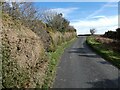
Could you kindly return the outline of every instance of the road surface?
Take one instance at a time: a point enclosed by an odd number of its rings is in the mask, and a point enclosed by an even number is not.
[[[53,86],[55,88],[118,88],[120,85],[120,79],[118,69],[105,60],[95,53],[87,46],[85,42],[86,38],[86,36],[81,36],[68,48],[67,48],[61,58],[59,65],[58,65],[56,77]]]

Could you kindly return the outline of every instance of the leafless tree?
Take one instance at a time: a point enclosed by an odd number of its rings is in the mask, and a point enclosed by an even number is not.
[[[95,35],[93,34],[97,31],[95,30],[97,29],[94,28],[90,29],[90,31],[91,35]]]
[[[52,25],[53,18],[57,15],[57,13],[53,11],[48,9],[49,10],[45,10],[42,14],[42,17],[41,18],[43,22],[49,24],[51,27]]]
[[[42,20],[49,26],[53,28],[53,30],[60,31],[60,32],[64,32],[65,30],[69,25],[69,21],[63,17],[62,13],[58,13],[54,11],[50,10],[45,10],[45,11],[42,17],[43,19]]]

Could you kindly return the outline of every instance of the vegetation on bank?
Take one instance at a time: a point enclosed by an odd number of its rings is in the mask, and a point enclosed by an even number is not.
[[[0,7],[2,7],[2,56],[2,87],[5,88],[41,88],[43,84],[46,87],[47,84],[51,82],[53,78],[49,79],[46,79],[46,73],[48,76],[53,75],[51,72],[52,69],[55,68],[55,65],[60,56],[59,55],[63,52],[63,48],[67,47],[66,46],[65,41],[66,43],[76,37],[76,31],[74,27],[70,26],[70,22],[62,16],[63,15],[49,10],[50,9],[44,10],[36,10],[32,2],[22,2],[24,3],[18,2],[12,2],[11,4],[6,2],[1,2]],[[46,80],[50,81],[46,82]],[[46,84],[45,85],[44,83],[48,83]]]
[[[48,60],[45,52],[43,43],[42,42],[36,34],[26,27],[21,25],[20,22],[16,22],[7,14],[3,14],[2,23],[3,23],[2,30],[2,84],[3,88],[19,88],[23,87],[25,88],[32,87],[36,87],[36,83],[37,84],[41,85],[43,82],[44,74],[46,69],[47,63]],[[16,27],[17,26],[19,27]]]
[[[95,39],[98,37],[96,36],[91,36],[87,37],[87,40],[86,41],[89,46],[100,55],[105,59],[110,62],[117,67],[120,68],[120,53],[116,51],[115,51],[111,48],[108,46],[107,46],[99,40]]]

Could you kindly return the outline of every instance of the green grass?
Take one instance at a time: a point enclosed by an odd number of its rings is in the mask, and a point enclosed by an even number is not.
[[[49,60],[48,71],[47,69],[45,80],[43,85],[42,88],[46,89],[51,88],[55,77],[56,69],[57,66],[60,58],[64,51],[66,47],[69,47],[74,40],[75,42],[75,38],[70,41],[63,43],[60,47],[59,45],[55,52],[49,52],[48,54],[50,61]]]
[[[105,59],[120,69],[120,53],[116,52],[111,49],[109,49],[106,47],[101,43],[96,41],[94,37],[95,36],[91,36],[87,37],[87,40],[86,41],[89,46],[97,53],[103,57]]]

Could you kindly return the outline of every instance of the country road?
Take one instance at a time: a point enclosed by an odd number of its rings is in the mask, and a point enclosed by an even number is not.
[[[86,38],[86,36],[80,36],[70,47],[66,49],[60,60],[59,64],[57,68],[57,72],[55,80],[53,86],[53,88],[118,88],[120,85],[120,73],[118,73],[118,69],[105,60],[95,53],[87,46],[85,42]]]

